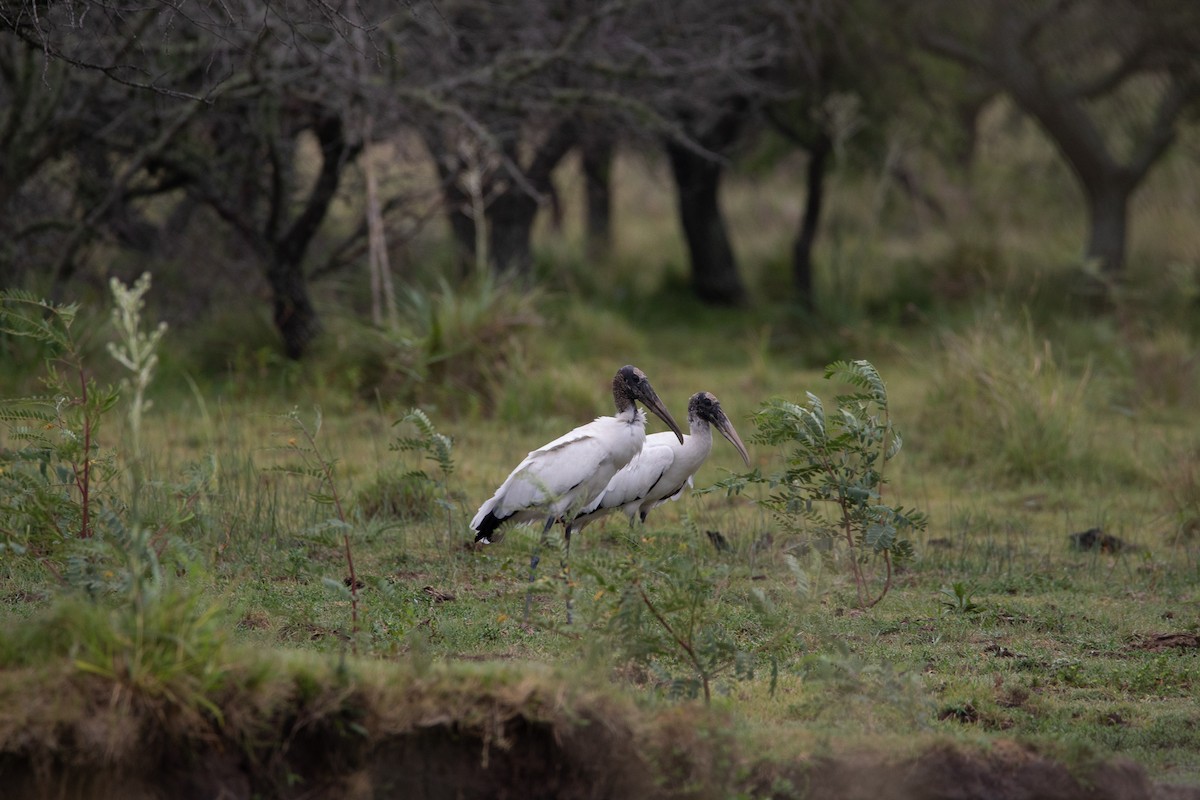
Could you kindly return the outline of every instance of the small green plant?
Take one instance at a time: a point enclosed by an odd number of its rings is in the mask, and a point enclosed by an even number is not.
[[[617,653],[657,674],[673,696],[702,697],[707,705],[711,702],[714,681],[728,674],[739,680],[754,677],[755,654],[743,646],[721,622],[731,603],[725,592],[730,580],[728,564],[707,565],[695,544],[699,539],[690,535],[684,542],[662,554],[649,554],[640,548],[626,561],[617,565],[601,557],[586,558],[581,572],[596,582],[596,610],[613,639]],[[753,609],[764,615],[770,613],[762,594],[746,598]]]
[[[455,546],[454,515],[457,497],[450,487],[450,482],[455,470],[453,455],[453,439],[439,431],[427,414],[421,408],[411,408],[394,426],[407,425],[416,435],[399,435],[390,443],[389,448],[398,453],[416,453],[420,460],[432,462],[434,469],[430,472],[418,466],[402,474],[403,479],[411,482],[414,489],[430,496],[434,504],[444,512],[446,521],[447,553]]]
[[[293,409],[281,417],[294,435],[289,436],[283,449],[295,459],[291,463],[271,468],[277,472],[313,480],[318,488],[309,492],[310,499],[319,504],[333,507],[335,517],[326,521],[322,528],[340,533],[348,574],[347,580],[340,582],[326,578],[324,584],[349,600],[351,611],[351,649],[356,655],[359,629],[359,581],[356,573],[350,537],[352,527],[347,519],[334,475],[336,462],[327,456],[316,443],[323,422],[320,410],[316,409],[313,423],[309,425],[301,417],[297,409]]]
[[[766,477],[757,470],[721,481],[713,487],[739,493],[749,484],[767,484],[772,492],[758,503],[771,510],[786,529],[845,544],[854,578],[860,608],[872,607],[881,601],[891,587],[895,562],[910,558],[913,549],[905,534],[925,529],[925,513],[884,503],[882,492],[885,484],[884,467],[901,449],[903,439],[890,420],[886,387],[877,370],[866,360],[834,362],[825,368],[825,379],[836,379],[857,389],[855,393],[837,396],[837,413],[828,416],[820,398],[809,391],[806,406],[778,399],[765,403],[755,415],[758,431],[752,439],[761,444],[790,448],[784,455],[784,469]],[[869,555],[881,556],[887,573],[877,594],[871,591],[863,566]]]
[[[116,515],[105,511],[96,536],[76,543],[67,561],[63,578],[75,591],[63,594],[42,614],[10,630],[0,650],[0,663],[43,665],[48,658],[68,658],[76,669],[114,683],[113,702],[160,700],[186,715],[201,713],[220,724],[223,715],[213,699],[236,669],[228,646],[227,627],[221,615],[222,606],[208,602],[202,593],[187,586],[177,575],[194,574],[200,566],[193,560],[162,564],[150,529],[138,526],[127,527]]]
[[[30,339],[45,347],[45,394],[0,399],[0,418],[8,424],[10,437],[21,446],[0,451],[0,522],[8,548],[24,549],[21,542],[33,541],[44,546],[54,539],[92,537],[98,504],[97,487],[116,474],[112,458],[102,456],[97,439],[102,418],[118,400],[119,392],[111,386],[101,387],[85,366],[81,339],[74,327],[79,307],[48,302],[19,290],[0,291],[0,332]]]
[[[943,614],[958,614],[963,615],[979,613],[983,611],[983,607],[973,601],[973,593],[970,587],[964,582],[958,581],[948,587],[943,586],[939,593],[940,603]]]

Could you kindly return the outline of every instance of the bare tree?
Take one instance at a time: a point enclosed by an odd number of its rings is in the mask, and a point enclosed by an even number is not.
[[[951,60],[1002,88],[1020,109],[1038,121],[1070,167],[1085,197],[1090,231],[1083,252],[1108,277],[1121,273],[1126,255],[1128,208],[1133,193],[1172,144],[1184,114],[1200,100],[1200,7],[1190,0],[974,0],[968,3],[918,0],[911,4],[918,36],[928,50]]]
[[[644,146],[665,141],[680,194],[680,212],[693,263],[694,285],[703,298],[719,302],[739,302],[744,293],[717,203],[719,179],[738,134],[766,91],[776,88],[763,79],[785,46],[757,1],[741,6],[703,0],[665,4],[646,0],[524,0],[499,6],[482,0],[456,0],[442,4],[446,28],[426,31],[436,45],[420,51],[424,68],[471,78],[456,81],[453,110],[422,129],[443,181],[451,227],[464,252],[474,253],[477,222],[488,226],[489,259],[496,270],[523,270],[530,262],[528,230],[539,208],[553,197],[552,171],[572,147],[584,146],[594,230],[603,230],[607,213],[603,178],[615,135]],[[485,198],[486,219],[477,221],[463,177],[478,169],[480,145],[490,148],[493,156],[475,192]]]
[[[397,63],[386,51],[408,32],[402,23],[385,30],[382,22],[402,20],[387,3],[355,6],[365,15],[347,16],[339,6],[305,1],[266,6],[249,0],[187,4],[167,0],[135,8],[102,0],[42,7],[30,1],[2,6],[0,22],[9,32],[0,51],[0,91],[12,97],[5,123],[11,135],[0,144],[12,157],[1,195],[17,213],[6,217],[17,242],[47,228],[69,231],[52,268],[59,281],[69,278],[89,244],[102,235],[128,239],[144,205],[207,206],[252,253],[271,292],[275,321],[288,356],[300,357],[321,328],[307,281],[312,248],[362,144],[360,122],[376,103],[384,107],[377,116],[394,129],[400,122],[398,94],[414,104],[433,103],[418,87],[387,91]],[[20,203],[27,197],[48,196],[59,201],[33,218]],[[46,192],[60,174],[80,176],[71,191]],[[214,246],[198,254],[201,261],[230,257]],[[349,257],[358,251],[346,241],[330,248]],[[349,237],[367,241],[366,222]],[[380,210],[394,210],[398,204],[385,199]],[[221,237],[208,235],[209,244],[222,245]],[[190,212],[171,219],[195,219]]]

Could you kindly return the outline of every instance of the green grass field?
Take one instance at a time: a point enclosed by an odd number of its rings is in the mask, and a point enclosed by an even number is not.
[[[731,213],[758,302],[749,310],[708,310],[678,293],[682,257],[667,201],[644,185],[645,220],[622,217],[613,273],[630,277],[624,291],[577,266],[564,266],[559,285],[532,296],[493,286],[430,297],[445,340],[417,382],[396,363],[415,346],[377,336],[331,307],[325,349],[299,368],[279,364],[261,350],[227,348],[232,370],[188,384],[195,347],[170,338],[141,423],[142,456],[133,453],[127,389],[96,435],[113,469],[95,482],[99,535],[88,544],[26,526],[7,504],[0,573],[5,705],[13,709],[0,739],[9,754],[43,699],[28,690],[30,668],[62,663],[121,688],[236,728],[228,684],[251,698],[280,690],[265,671],[384,686],[415,676],[447,694],[453,685],[520,688],[540,698],[571,684],[659,721],[664,738],[676,722],[708,713],[759,757],[780,759],[870,748],[902,756],[948,742],[986,750],[1014,740],[1075,766],[1125,755],[1159,781],[1200,786],[1200,649],[1200,432],[1197,426],[1196,299],[1178,288],[1196,277],[1194,230],[1165,257],[1157,245],[1133,253],[1138,282],[1109,313],[1092,315],[1069,303],[1069,272],[1029,230],[1003,245],[862,209],[873,187],[852,181],[833,198],[830,224],[857,219],[868,235],[827,241],[824,257],[842,270],[822,278],[833,312],[815,321],[766,298],[786,291],[786,270],[748,221],[794,214],[796,199],[730,186]],[[769,397],[832,399],[842,388],[822,378],[823,365],[837,358],[869,358],[885,379],[905,448],[888,467],[886,497],[930,516],[884,601],[859,609],[844,548],[823,549],[758,506],[767,489],[687,495],[632,528],[618,515],[590,527],[572,543],[573,626],[564,626],[566,595],[553,552],[544,553],[529,626],[522,621],[536,528],[519,526],[490,548],[471,548],[467,521],[527,451],[611,408],[608,381],[622,363],[639,365],[680,422],[692,392],[713,391],[748,444],[756,431],[751,416]],[[699,711],[694,669],[658,623],[614,597],[633,583],[717,641],[713,710]],[[449,473],[425,452],[391,446],[418,432],[401,418],[416,406],[453,442]],[[734,449],[719,438],[695,485],[705,488],[741,468]],[[750,444],[754,464],[767,473],[780,464],[779,450]],[[1081,549],[1070,536],[1093,529],[1120,541]],[[100,376],[115,376],[104,352],[88,352]],[[479,709],[465,699],[457,710],[466,726]],[[772,221],[768,236],[786,244],[788,232]],[[869,558],[863,567],[877,581],[884,565]],[[350,591],[347,546],[360,586]],[[720,532],[729,548],[714,547],[708,531]],[[154,643],[156,625],[175,645]],[[89,618],[81,607],[115,610]],[[18,445],[10,424],[3,446]],[[670,605],[688,591],[694,604]]]

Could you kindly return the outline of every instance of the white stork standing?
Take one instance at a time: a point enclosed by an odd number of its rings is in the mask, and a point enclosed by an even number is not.
[[[669,426],[674,434],[663,434],[684,442],[683,434],[642,371],[630,364],[617,371],[612,384],[616,415],[598,418],[529,453],[478,511],[471,523],[476,542],[490,544],[497,529],[505,523],[545,520],[541,542],[545,540],[550,529],[556,521],[571,519],[603,491],[615,474],[641,451],[645,440],[646,413],[635,406],[639,400]],[[567,526],[565,537],[564,574],[569,550],[571,526]],[[539,558],[535,549],[530,566],[530,579],[532,583]],[[526,620],[529,615],[529,599],[527,595]]]
[[[691,397],[688,409],[689,434],[679,444],[672,435],[655,434],[648,437],[640,453],[613,477],[605,489],[570,521],[568,530],[580,530],[591,522],[619,508],[627,514],[631,524],[638,515],[643,523],[649,511],[659,505],[678,498],[686,486],[693,486],[693,477],[708,457],[713,441],[710,425],[714,426],[737,450],[748,466],[750,461],[746,448],[714,395],[701,391]]]

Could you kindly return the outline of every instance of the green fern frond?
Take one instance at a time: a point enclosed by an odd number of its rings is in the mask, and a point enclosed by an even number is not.
[[[38,297],[27,291],[18,289],[11,289],[0,292],[0,332],[28,338],[66,350],[72,349],[69,330],[78,312],[78,304],[59,305]]]
[[[861,359],[851,361],[836,361],[830,364],[825,368],[824,375],[825,379],[834,379],[863,390],[866,394],[866,399],[870,399],[882,407],[887,407],[887,396],[886,387],[876,368],[869,361]]]

